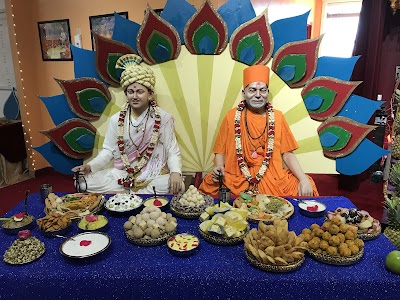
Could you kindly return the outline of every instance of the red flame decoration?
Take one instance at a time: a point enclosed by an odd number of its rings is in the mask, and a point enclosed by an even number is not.
[[[93,32],[92,33],[95,39],[96,51],[96,65],[97,71],[101,78],[107,83],[113,86],[119,87],[119,82],[114,80],[109,73],[109,54],[119,55],[121,56],[127,54],[136,54],[136,52],[129,46],[121,42],[120,42],[105,38]]]
[[[296,42],[291,42],[284,45],[276,51],[274,58],[272,62],[272,69],[275,73],[280,62],[286,55],[293,54],[306,54],[306,72],[303,78],[299,81],[289,85],[293,88],[302,86],[309,80],[313,77],[316,71],[317,64],[318,58],[318,51],[322,36],[312,39]]]
[[[78,78],[80,79],[69,80],[65,80],[55,79],[62,89],[65,96],[72,111],[78,116],[83,119],[93,121],[99,119],[102,113],[96,114],[91,113],[84,110],[81,106],[78,98],[77,93],[88,88],[93,88],[103,92],[107,99],[111,100],[111,95],[108,89],[104,83],[94,78]]]
[[[171,24],[164,20],[150,8],[148,4],[145,14],[144,20],[140,28],[136,38],[137,42],[137,47],[139,54],[147,64],[152,65],[157,63],[153,58],[150,52],[149,45],[148,46],[149,37],[151,37],[153,32],[156,31],[162,35],[171,43],[171,48],[172,52],[170,56],[172,60],[177,58],[179,55],[181,47],[181,42],[177,31]]]
[[[219,54],[223,52],[227,45],[228,39],[227,34],[228,30],[225,22],[212,5],[209,0],[206,0],[200,8],[196,12],[188,21],[185,27],[184,31],[184,35],[185,45],[190,53],[197,54],[194,45],[193,38],[196,31],[201,25],[207,22],[215,29],[219,36],[219,42],[215,54]]]
[[[79,153],[75,151],[71,148],[63,137],[71,130],[79,127],[83,127],[91,131],[95,136],[96,132],[96,128],[90,123],[84,120],[76,118],[74,118],[63,122],[56,127],[51,129],[47,131],[39,131],[43,134],[49,138],[60,150],[62,152],[67,156],[77,159],[82,159],[90,156],[92,151],[85,152],[83,153]]]
[[[237,56],[237,48],[241,40],[247,36],[254,33],[258,33],[259,37],[261,38],[261,42],[263,47],[263,54],[259,60],[253,63],[255,64],[266,64],[269,60],[271,58],[274,47],[274,42],[272,32],[270,25],[268,21],[267,12],[243,24],[236,29],[233,33],[230,40],[230,49],[231,57],[235,60],[240,61]]]
[[[323,121],[330,117],[334,116],[340,111],[351,94],[354,90],[362,81],[353,82],[345,81],[330,77],[322,76],[324,77],[318,77],[311,80],[306,84],[301,93],[303,98],[308,92],[314,88],[319,87],[325,87],[336,92],[335,98],[332,104],[329,109],[323,112],[317,113],[309,112],[311,118],[319,121]]]
[[[323,150],[324,155],[328,157],[335,158],[343,157],[353,152],[355,148],[359,145],[369,132],[371,132],[377,126],[366,125],[345,117],[337,116],[339,117],[333,117],[329,118],[319,126],[317,130],[319,135],[325,128],[332,126],[337,126],[343,128],[351,133],[350,139],[345,147],[338,151]]]

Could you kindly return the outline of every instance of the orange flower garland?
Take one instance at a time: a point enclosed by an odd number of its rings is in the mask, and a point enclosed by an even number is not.
[[[275,124],[274,113],[273,108],[271,103],[267,102],[268,122],[268,128],[267,147],[265,156],[261,166],[258,172],[255,177],[251,175],[244,159],[242,146],[241,135],[241,127],[240,123],[242,111],[246,108],[246,104],[244,100],[238,104],[235,116],[234,123],[235,134],[236,152],[237,161],[241,171],[247,180],[253,187],[251,191],[258,192],[257,186],[261,179],[264,175],[269,165],[272,155],[274,146],[275,128]]]

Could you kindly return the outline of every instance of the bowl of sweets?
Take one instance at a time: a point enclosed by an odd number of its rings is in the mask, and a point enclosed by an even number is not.
[[[177,224],[177,220],[169,213],[162,212],[158,207],[153,206],[143,207],[143,210],[138,214],[129,217],[129,218],[123,225],[128,241],[136,245],[143,246],[155,246],[165,244],[170,237],[176,233]]]
[[[167,197],[161,196],[156,196],[158,197],[153,196],[148,198],[143,202],[144,207],[147,207],[152,206],[160,208],[161,211],[166,211],[169,207],[169,201]]]
[[[170,204],[170,208],[173,214],[179,217],[189,219],[198,219],[200,215],[204,212],[207,207],[214,204],[214,200],[211,196],[204,194],[197,190],[196,186],[190,185],[188,189],[185,193],[173,197]]]
[[[120,213],[118,214],[132,213],[141,208],[141,207],[143,203],[143,199],[140,197],[134,194],[130,193],[129,194],[125,193],[120,193],[122,194],[117,194],[111,197],[106,201],[105,206],[105,207],[109,212],[114,213]]]
[[[199,238],[192,234],[188,233],[180,233],[174,235],[168,239],[167,243],[168,249],[170,253],[176,256],[182,257],[186,257],[190,256],[194,254],[199,251],[200,242]]]

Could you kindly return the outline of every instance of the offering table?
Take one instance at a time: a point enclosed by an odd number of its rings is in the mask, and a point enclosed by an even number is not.
[[[358,263],[350,266],[333,266],[316,261],[307,255],[304,263],[299,269],[288,273],[268,273],[251,266],[245,257],[243,243],[236,246],[221,246],[210,244],[200,238],[200,251],[195,255],[185,258],[174,256],[168,252],[166,245],[151,247],[141,247],[131,244],[124,235],[123,225],[129,216],[110,215],[106,210],[101,212],[110,220],[106,232],[111,238],[111,246],[104,252],[91,258],[81,259],[66,258],[60,254],[59,248],[64,239],[42,237],[37,225],[31,234],[44,242],[46,247],[46,253],[36,261],[25,265],[11,266],[1,261],[0,282],[0,298],[4,297],[16,299],[30,298],[57,299],[188,299],[204,298],[243,299],[397,299],[400,292],[400,276],[390,273],[385,267],[385,256],[396,247],[382,234],[378,238],[365,242],[365,254]],[[289,199],[295,207],[295,212],[289,219],[289,230],[294,230],[297,234],[314,223],[322,225],[324,218],[308,218],[301,215],[296,202]],[[315,199],[326,204],[328,211],[332,211],[338,207],[355,207],[346,197],[319,197]],[[30,197],[28,210],[36,219],[44,216],[43,205],[37,192]],[[200,237],[198,231],[199,221],[178,218],[178,232],[190,232]],[[0,253],[3,254],[17,237],[7,235],[1,231]],[[23,210],[22,202],[5,215],[10,216]],[[71,236],[80,232],[74,223],[72,231],[65,235]]]

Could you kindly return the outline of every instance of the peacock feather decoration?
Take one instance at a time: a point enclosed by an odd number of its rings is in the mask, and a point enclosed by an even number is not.
[[[245,67],[256,64],[267,64],[271,70],[269,99],[275,108],[282,111],[299,145],[295,152],[305,172],[312,173],[339,173],[350,175],[361,173],[387,152],[368,140],[366,136],[375,126],[365,125],[381,103],[355,95],[353,91],[361,83],[349,81],[357,58],[317,57],[322,36],[311,39],[306,38],[307,17],[309,13],[269,23],[267,10],[257,17],[250,0],[230,0],[217,9],[207,0],[197,10],[185,0],[168,0],[160,16],[148,6],[142,25],[128,20],[115,13],[115,24],[112,40],[95,34],[96,51],[87,50],[73,47],[75,80],[57,80],[63,93],[52,97],[41,97],[56,127],[43,132],[51,141],[34,148],[60,173],[71,174],[71,168],[96,155],[102,146],[108,123],[109,117],[120,110],[126,100],[118,81],[122,71],[115,68],[116,61],[123,55],[133,53],[140,55],[155,74],[157,82],[155,87],[158,105],[174,116],[177,137],[183,160],[183,170],[188,172],[207,171],[213,167],[213,156],[212,149],[219,127],[226,112],[241,102],[242,72]]]

